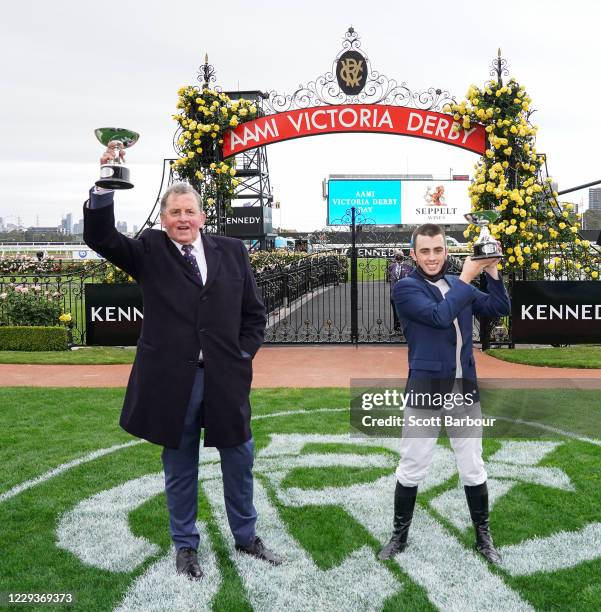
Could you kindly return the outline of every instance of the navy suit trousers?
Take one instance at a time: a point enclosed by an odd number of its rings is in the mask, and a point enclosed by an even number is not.
[[[187,410],[182,439],[178,449],[163,448],[162,459],[165,476],[165,488],[170,519],[170,533],[176,549],[187,547],[198,549],[199,535],[196,525],[198,502],[198,475],[200,434],[202,423],[202,404],[204,392],[204,369],[198,368]],[[219,448],[226,510],[229,524],[236,543],[245,547],[254,540],[257,514],[253,504],[253,478],[252,474],[254,443],[252,438],[241,445],[229,448]]]

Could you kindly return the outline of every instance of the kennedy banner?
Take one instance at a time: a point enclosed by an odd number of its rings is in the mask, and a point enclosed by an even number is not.
[[[483,155],[486,149],[486,135],[483,125],[476,124],[467,130],[461,129],[450,115],[436,112],[417,109],[383,105],[354,104],[352,105],[323,106],[278,113],[243,123],[224,134],[223,156],[228,157],[256,147],[296,138],[327,133],[366,132],[405,135],[428,139],[459,147]]]
[[[601,342],[601,283],[596,281],[517,281],[513,284],[512,307],[512,327],[513,341],[517,343],[568,344]]]
[[[136,346],[141,330],[143,318],[143,311],[142,294],[139,285],[131,283],[118,283],[114,284],[85,284],[86,323],[86,345],[121,346]]]
[[[242,238],[255,238],[262,237],[272,232],[272,209],[269,207],[253,206],[232,207],[230,212],[227,213],[226,220],[226,236]]]

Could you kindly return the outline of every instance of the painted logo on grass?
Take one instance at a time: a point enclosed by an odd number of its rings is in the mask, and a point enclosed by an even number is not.
[[[255,502],[259,515],[258,530],[269,546],[285,557],[284,564],[276,568],[234,551],[225,513],[218,453],[206,448],[201,454],[200,481],[224,540],[229,544],[229,554],[244,585],[249,602],[256,611],[287,610],[381,610],[388,597],[402,592],[404,587],[389,565],[376,561],[376,547],[365,545],[347,555],[340,564],[324,571],[289,531],[276,506],[292,508],[311,506],[338,506],[365,528],[381,546],[388,540],[391,531],[395,467],[398,461],[398,439],[351,439],[346,435],[306,434],[271,434],[269,443],[258,452],[255,463]],[[493,570],[472,550],[466,547],[459,536],[471,528],[462,488],[442,487],[457,475],[452,450],[439,445],[421,493],[443,490],[429,500],[427,509],[418,504],[410,534],[410,547],[393,562],[413,581],[421,586],[433,605],[442,610],[465,609],[530,610],[533,606],[501,577],[504,573],[512,577],[559,571],[601,557],[601,523],[592,522],[575,531],[561,531],[546,537],[529,537],[519,543],[500,547],[504,562],[499,571]],[[132,533],[127,519],[130,512],[163,491],[163,476],[160,472],[135,479],[90,497],[59,518],[57,533],[58,546],[73,553],[86,565],[112,572],[130,572],[160,552],[157,545]],[[119,605],[118,610],[151,610],[182,609],[194,601],[194,609],[209,610],[223,579],[203,523],[199,525],[201,540],[199,555],[206,579],[194,583],[174,574],[173,550],[152,564],[131,584]],[[564,443],[539,441],[503,441],[487,462],[493,521],[495,504],[519,484],[576,494],[575,485],[562,469],[541,463]],[[304,470],[322,470],[335,467],[344,469],[379,468],[391,474],[366,482],[345,486],[325,486],[311,489],[286,485],[291,474]]]

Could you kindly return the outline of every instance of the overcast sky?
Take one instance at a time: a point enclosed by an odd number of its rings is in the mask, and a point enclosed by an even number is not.
[[[149,0],[112,2],[21,0],[4,4],[0,28],[2,101],[0,155],[0,217],[13,224],[19,215],[25,225],[56,225],[70,211],[77,222],[86,193],[98,174],[97,160],[103,148],[94,138],[93,128],[115,125],[139,131],[141,141],[127,153],[135,189],[117,194],[115,215],[129,224],[143,224],[158,193],[164,158],[173,157],[173,119],[179,86],[194,83],[206,51],[222,89],[257,89],[287,93],[329,71],[349,25],[355,27],[373,68],[417,91],[432,86],[447,89],[460,101],[471,83],[483,85],[499,46],[508,61],[510,74],[526,85],[537,111],[532,118],[539,127],[538,150],[548,155],[549,172],[563,189],[600,178],[598,105],[601,95],[599,72],[601,7],[593,0],[476,2],[448,1],[413,2],[366,0],[284,2],[272,0],[215,2]],[[321,196],[321,179],[332,173],[428,173],[447,178],[451,167],[455,173],[471,173],[476,155],[442,144],[399,136],[347,134],[318,136],[274,144],[267,149],[274,198],[280,201],[283,227],[312,230],[325,225],[325,204]],[[571,201],[588,203],[586,190],[573,195]]]

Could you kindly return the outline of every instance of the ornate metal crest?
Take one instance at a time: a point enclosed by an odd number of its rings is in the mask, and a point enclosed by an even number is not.
[[[366,69],[367,59],[363,54],[356,50],[347,50],[337,59],[336,66],[336,74],[338,85],[343,92],[348,95],[357,95],[364,89],[367,79],[367,71]]]
[[[360,104],[382,104],[418,108],[424,110],[441,110],[444,104],[455,102],[455,98],[447,91],[440,88],[431,87],[422,91],[412,91],[405,82],[399,83],[372,69],[370,60],[361,48],[361,41],[355,30],[350,26],[344,37],[341,50],[334,60],[331,70],[304,85],[300,85],[294,93],[287,95],[271,91],[268,98],[263,104],[264,113],[269,114],[324,105]]]

